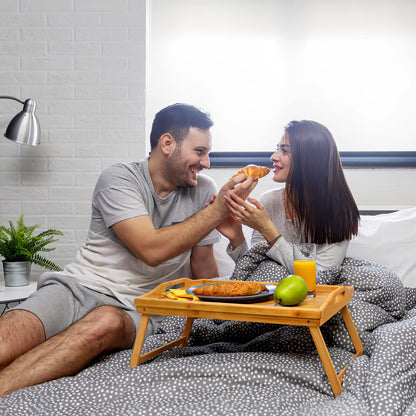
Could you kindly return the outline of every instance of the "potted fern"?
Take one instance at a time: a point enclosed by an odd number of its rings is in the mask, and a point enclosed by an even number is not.
[[[4,277],[6,286],[23,286],[29,284],[31,265],[33,263],[49,270],[61,271],[61,268],[53,262],[38,253],[41,252],[49,252],[55,249],[46,247],[46,246],[58,240],[53,237],[64,233],[54,229],[49,229],[34,236],[34,232],[40,225],[26,226],[24,222],[23,214],[21,214],[15,226],[10,220],[9,223],[10,227],[0,226],[0,255],[4,257],[3,264]]]

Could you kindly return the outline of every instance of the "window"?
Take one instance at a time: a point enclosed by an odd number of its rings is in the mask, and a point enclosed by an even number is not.
[[[154,0],[150,2],[149,19],[148,101],[148,121],[161,108],[174,102],[185,102],[199,106],[210,112],[215,124],[213,130],[213,161],[223,166],[239,166],[246,161],[267,160],[281,136],[284,126],[293,119],[312,119],[326,125],[333,134],[344,162],[386,166],[416,166],[416,115],[414,100],[416,96],[416,25],[416,8],[411,0],[350,2],[330,0],[209,0]]]

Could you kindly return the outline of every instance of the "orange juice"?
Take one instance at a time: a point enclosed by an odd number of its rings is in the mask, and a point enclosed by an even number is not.
[[[302,277],[305,281],[307,285],[308,291],[308,295],[315,294],[316,292],[316,262],[311,260],[305,259],[307,260],[294,260],[294,274]]]

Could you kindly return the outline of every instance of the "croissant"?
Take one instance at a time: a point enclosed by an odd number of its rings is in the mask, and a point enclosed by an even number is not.
[[[237,172],[233,177],[243,173],[247,175],[247,177],[251,176],[255,180],[256,180],[265,176],[270,172],[270,169],[266,167],[262,167],[254,165],[248,165]]]
[[[219,296],[223,297],[234,296],[245,296],[257,294],[267,290],[267,287],[262,283],[258,282],[236,281],[238,282],[211,284],[195,288],[193,292],[197,297],[198,295],[205,296]]]

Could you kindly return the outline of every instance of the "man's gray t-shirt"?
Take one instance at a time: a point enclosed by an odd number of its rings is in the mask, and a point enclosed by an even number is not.
[[[191,277],[184,274],[189,268],[190,250],[155,267],[149,266],[137,258],[127,247],[111,228],[114,224],[123,220],[144,215],[149,215],[156,229],[182,222],[204,208],[217,191],[214,180],[199,174],[197,187],[178,187],[165,198],[161,198],[155,192],[148,168],[148,159],[139,162],[121,163],[113,165],[104,170],[97,182],[92,198],[92,216],[87,241],[79,250],[73,263],[67,265],[61,274],[74,278],[83,285],[99,292],[114,296],[127,306],[134,310],[134,298],[148,292],[159,284],[180,277]],[[199,241],[198,246],[214,244],[219,240],[219,233],[215,230]]]

